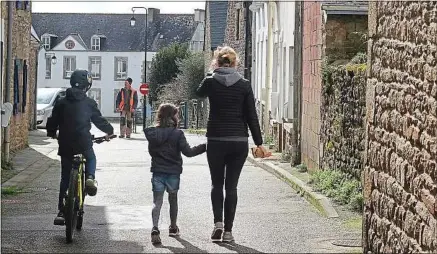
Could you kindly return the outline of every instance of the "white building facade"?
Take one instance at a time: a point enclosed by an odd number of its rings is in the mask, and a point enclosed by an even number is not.
[[[293,104],[293,91],[292,87],[293,83],[293,68],[294,54],[293,50],[294,46],[295,6],[294,2],[277,1],[273,2],[272,12],[268,10],[268,0],[261,2],[255,2],[249,7],[253,14],[253,29],[252,48],[254,65],[252,67],[252,82],[255,99],[265,105],[266,99],[267,72],[270,71],[271,85],[270,102],[267,107],[271,113],[271,121],[282,123],[284,118],[289,120],[292,116]],[[272,36],[273,42],[272,66],[268,70],[267,65],[268,35],[268,22],[270,18],[273,18]]]
[[[199,30],[204,28],[204,11],[197,9],[194,14],[160,14],[159,9],[149,8],[147,18],[148,29],[146,35],[145,28],[146,18],[144,14],[135,14],[136,26],[130,27],[131,14],[118,14],[56,13],[33,13],[32,22],[42,42],[42,48],[39,53],[39,59],[37,83],[39,88],[46,87],[70,87],[70,77],[72,72],[77,69],[87,69],[93,77],[93,85],[87,95],[96,101],[104,117],[114,118],[119,117],[115,103],[117,95],[127,78],[133,78],[133,88],[138,90],[144,79],[145,38],[147,34],[147,83],[150,78],[150,67],[157,50],[175,43],[187,43],[191,50],[198,51],[203,45],[203,33]],[[138,92],[140,108],[142,95]],[[148,105],[148,116],[151,111],[150,105]]]
[[[104,117],[116,117],[120,115],[116,111],[115,99],[118,92],[124,85],[124,81],[129,77],[133,79],[132,87],[137,90],[142,83],[143,77],[144,52],[108,52],[90,51],[83,49],[67,49],[64,42],[51,50],[47,51],[43,48],[39,53],[39,62],[37,83],[39,88],[46,87],[70,87],[70,81],[69,77],[75,69],[85,69],[89,71],[93,77],[93,85],[88,94],[91,98],[95,99]],[[157,52],[147,52],[147,62],[148,70],[147,81],[149,78],[150,63]],[[77,45],[73,38],[68,38],[64,41],[72,41]],[[51,60],[54,55],[56,58],[56,64]]]

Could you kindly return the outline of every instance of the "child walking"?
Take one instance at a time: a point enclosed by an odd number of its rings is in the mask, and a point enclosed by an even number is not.
[[[148,146],[149,153],[152,157],[151,168],[152,175],[153,205],[152,213],[153,227],[151,234],[151,240],[153,244],[157,244],[161,243],[160,234],[158,227],[158,223],[164,195],[164,192],[167,191],[170,208],[170,217],[171,223],[169,229],[169,236],[179,236],[179,229],[177,225],[177,215],[178,211],[177,194],[179,187],[183,161],[181,153],[188,157],[192,157],[206,152],[206,144],[202,144],[194,147],[190,147],[182,130],[178,129],[178,108],[172,104],[161,104],[158,109],[156,120],[157,124],[156,127],[146,128],[144,132],[149,143]]]

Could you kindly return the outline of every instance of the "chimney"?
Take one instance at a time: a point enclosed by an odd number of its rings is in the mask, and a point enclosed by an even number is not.
[[[157,21],[158,17],[160,13],[160,9],[154,8],[148,8],[148,16],[147,14],[148,23],[152,23],[156,21]]]
[[[195,9],[194,20],[196,22],[204,22],[205,20],[205,10],[201,9]]]

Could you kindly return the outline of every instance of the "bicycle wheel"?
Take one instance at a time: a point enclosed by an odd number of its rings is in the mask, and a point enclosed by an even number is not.
[[[67,243],[71,243],[73,239],[74,229],[76,225],[77,220],[76,197],[76,189],[78,177],[78,171],[77,169],[73,169],[70,174],[70,179],[66,203],[65,206],[65,217],[66,233],[66,237]]]
[[[82,178],[81,176],[82,182],[82,207],[79,207],[79,210],[77,220],[76,228],[77,230],[81,230],[83,223],[83,214],[84,214],[83,210],[85,195],[86,197],[84,185],[85,185],[85,174],[82,174]]]

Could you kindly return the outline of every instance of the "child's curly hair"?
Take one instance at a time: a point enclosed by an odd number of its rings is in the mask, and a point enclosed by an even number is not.
[[[156,117],[156,122],[158,127],[164,127],[162,128],[169,127],[177,127],[179,122],[178,118],[178,114],[179,110],[178,109],[174,104],[168,103],[164,103],[159,106],[158,111]]]

